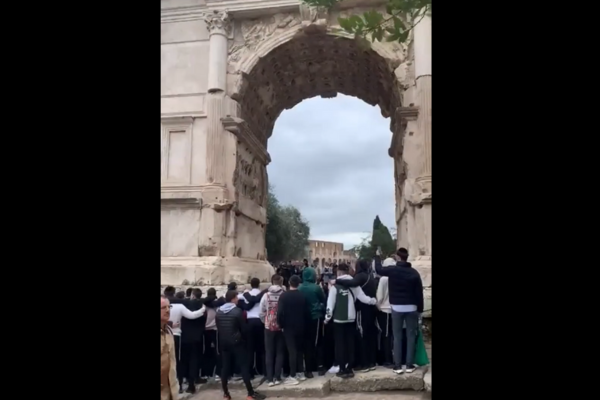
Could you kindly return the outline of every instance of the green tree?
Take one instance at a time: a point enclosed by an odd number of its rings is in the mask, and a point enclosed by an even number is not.
[[[358,258],[371,259],[375,256],[377,248],[381,247],[383,258],[396,251],[396,243],[387,227],[383,224],[377,215],[373,223],[373,229],[371,237],[366,237],[362,239],[361,243],[353,247],[352,251],[356,254]]]
[[[286,260],[303,258],[308,244],[308,240],[310,233],[310,228],[308,222],[304,219],[299,210],[295,207],[290,205],[282,206],[274,194],[273,187],[270,186],[268,193],[267,216],[267,222],[265,240],[265,244],[269,261],[275,263]]]
[[[372,41],[392,41],[405,42],[409,37],[409,33],[420,21],[426,15],[431,15],[431,0],[388,0],[386,7],[386,13],[384,14],[376,10],[370,10],[360,15],[353,15],[348,18],[338,18],[339,26],[346,31],[359,37],[368,38]],[[308,5],[330,9],[343,0],[302,0]]]
[[[377,215],[373,224],[373,231],[371,243],[372,247],[376,250],[379,246],[383,252],[382,256],[386,257],[391,253],[395,252],[396,248],[396,243],[387,227],[382,223]]]
[[[371,247],[371,242],[368,235],[367,237],[362,238],[361,243],[351,248],[357,258],[370,259],[375,255],[375,250]]]

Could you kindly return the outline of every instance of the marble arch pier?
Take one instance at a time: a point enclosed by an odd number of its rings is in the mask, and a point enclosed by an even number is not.
[[[409,248],[414,266],[421,271],[429,300],[431,283],[431,20],[427,17],[415,28],[413,36],[406,44],[376,42],[367,47],[339,30],[338,17],[375,8],[385,9],[385,2],[377,0],[350,0],[329,11],[308,7],[296,0],[161,0],[161,284],[181,285],[185,281],[197,285],[218,285],[233,280],[244,283],[254,275],[267,282],[273,272],[266,259],[264,236],[266,220],[267,166],[271,160],[267,146],[275,122],[282,111],[314,96],[334,97],[339,93],[354,96],[379,107],[383,116],[390,117],[390,144],[388,152],[395,164],[397,244]]]

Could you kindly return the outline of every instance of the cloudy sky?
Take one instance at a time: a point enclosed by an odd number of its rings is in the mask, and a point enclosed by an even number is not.
[[[393,160],[387,154],[391,138],[388,119],[382,117],[379,107],[373,107],[353,97],[340,95],[332,99],[313,98],[304,101],[293,108],[282,113],[276,122],[273,134],[268,143],[268,148],[272,161],[268,167],[269,181],[275,188],[275,193],[282,204],[290,204],[296,206],[310,223],[311,238],[344,243],[345,249],[359,243],[362,238],[370,234],[374,217],[378,214],[384,224],[390,228],[394,227],[394,195]]]

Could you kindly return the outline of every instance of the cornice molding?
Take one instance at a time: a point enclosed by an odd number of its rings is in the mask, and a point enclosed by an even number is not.
[[[251,149],[253,154],[266,166],[271,162],[270,155],[260,142],[256,137],[246,122],[242,118],[228,116],[226,117],[220,118],[224,128],[228,131],[236,135],[240,141],[241,141]]]
[[[217,11],[226,11],[232,17],[237,17],[241,18],[272,14],[275,12],[281,12],[293,9],[299,10],[301,1],[297,0],[278,0],[266,2],[263,0],[239,0],[209,1],[204,5],[182,7],[177,7],[161,9],[161,23],[180,22],[198,20],[203,20],[207,14]]]

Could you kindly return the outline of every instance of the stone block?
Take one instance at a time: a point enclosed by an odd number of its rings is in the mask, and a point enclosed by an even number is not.
[[[420,368],[409,374],[405,373],[400,375],[395,374],[391,369],[377,367],[376,370],[366,373],[355,373],[355,377],[350,379],[342,379],[338,377],[331,378],[330,385],[330,390],[337,392],[370,392],[390,390],[411,390],[420,391],[424,389],[424,383],[423,378],[427,369],[425,368]]]
[[[330,385],[329,378],[324,376],[323,377],[315,376],[314,378],[306,380],[297,385],[289,385],[281,384],[269,388],[266,382],[255,389],[269,398],[275,397],[290,398],[301,398],[305,397],[310,398],[319,398],[327,396],[330,392]]]
[[[430,368],[425,374],[423,379],[424,383],[424,387],[427,392],[431,392],[432,389],[430,388],[432,387],[431,378],[432,372]]]

